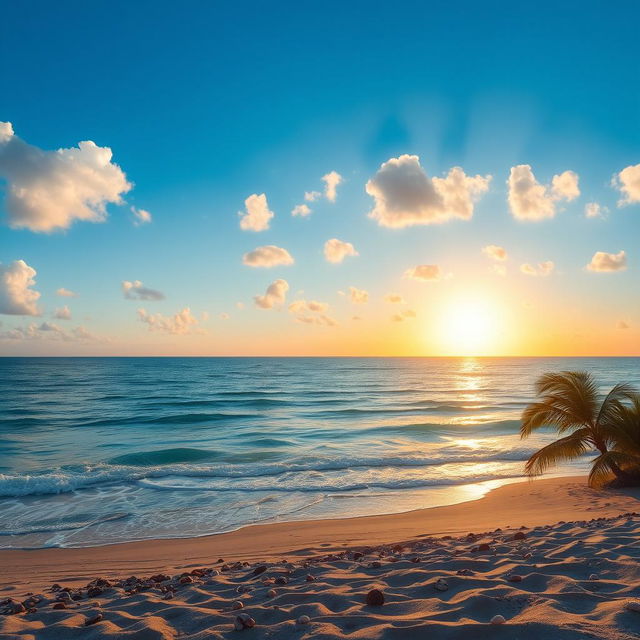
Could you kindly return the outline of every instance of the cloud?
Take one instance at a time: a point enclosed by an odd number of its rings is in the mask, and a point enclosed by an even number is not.
[[[357,304],[363,304],[368,302],[369,297],[369,293],[365,290],[350,286],[349,291],[350,298],[352,303]]]
[[[506,250],[502,247],[495,245],[488,245],[482,248],[482,252],[490,258],[497,261],[503,261],[507,260],[508,256]]]
[[[198,320],[191,312],[190,307],[186,307],[172,316],[164,316],[162,313],[150,314],[143,308],[138,309],[138,319],[142,322],[148,324],[149,331],[160,332],[173,335],[185,335],[193,333],[193,328],[198,324]]]
[[[488,188],[491,176],[467,176],[460,167],[453,167],[445,178],[429,178],[421,166],[418,155],[403,155],[383,163],[373,178],[368,181],[365,188],[367,193],[374,198],[374,208],[367,214],[378,222],[380,226],[400,228],[409,226],[442,223],[455,218],[467,220],[472,217],[475,202]]]
[[[627,322],[623,320],[619,320],[617,324],[617,328],[621,330],[625,330],[630,328],[630,324]]]
[[[152,216],[150,212],[146,210],[137,208],[132,205],[131,210],[134,216],[134,225],[139,226],[153,222],[152,221]]]
[[[599,203],[595,202],[591,202],[586,204],[584,209],[585,217],[590,218],[604,218],[608,211],[608,207],[602,207]]]
[[[50,232],[56,229],[67,229],[76,219],[102,223],[107,217],[106,204],[122,204],[122,195],[131,190],[132,186],[119,166],[111,162],[113,153],[109,147],[100,147],[91,141],[81,141],[76,147],[47,151],[31,145],[14,135],[11,123],[0,123],[0,176],[6,180],[7,186],[6,208],[9,226],[13,228],[24,228],[38,232]]]
[[[325,183],[324,194],[327,199],[331,202],[335,202],[337,195],[337,186],[343,182],[343,179],[341,175],[335,171],[332,171],[322,177],[322,179]]]
[[[442,275],[440,267],[437,265],[430,265],[425,264],[421,265],[418,265],[405,271],[404,278],[425,281],[436,281],[441,279]]]
[[[63,287],[60,288],[56,290],[56,295],[60,296],[61,297],[74,298],[78,297],[79,294],[76,293]]]
[[[31,288],[35,283],[36,270],[22,260],[17,260],[5,265],[0,263],[0,314],[37,316],[41,314],[37,306],[37,302],[41,294]]]
[[[328,310],[329,306],[327,303],[324,303],[313,300],[309,301],[303,300],[297,300],[289,304],[288,310],[292,313],[299,313],[305,311],[309,311],[315,313],[324,313]]]
[[[44,322],[40,324],[31,323],[26,327],[18,327],[6,331],[0,332],[0,340],[26,341],[37,340],[45,340],[71,342],[104,342],[105,340],[96,336],[82,326],[78,326],[69,330],[65,330],[55,323]]]
[[[328,304],[313,300],[309,301],[303,300],[296,300],[289,305],[288,309],[295,317],[296,321],[307,324],[313,324],[329,326],[336,326],[337,322],[326,314],[329,308]]]
[[[312,211],[308,205],[304,204],[298,204],[293,208],[291,212],[292,216],[296,216],[305,217],[311,215]]]
[[[244,254],[243,259],[243,264],[253,267],[259,267],[268,268],[280,265],[290,265],[294,263],[294,260],[287,250],[273,245],[265,245],[257,248],[250,252]]]
[[[341,263],[346,256],[358,256],[359,254],[352,243],[342,241],[336,238],[332,238],[325,243],[324,248],[324,255],[327,261],[331,263]]]
[[[57,308],[55,311],[54,316],[56,319],[71,320],[72,316],[71,312],[67,305],[65,305],[61,308]]]
[[[616,254],[603,252],[599,251],[594,254],[590,262],[586,267],[587,270],[594,272],[613,272],[626,270],[627,266],[626,252],[622,250]]]
[[[640,164],[628,166],[615,175],[612,181],[612,185],[619,190],[623,196],[618,202],[618,206],[623,206],[635,203],[640,202]]]
[[[385,302],[393,304],[405,304],[403,303],[405,302],[403,298],[400,294],[392,293],[388,293],[384,298]]]
[[[534,265],[527,263],[521,265],[520,270],[523,274],[531,276],[538,276],[545,277],[550,275],[554,270],[555,266],[552,261],[547,261]]]
[[[504,277],[506,276],[507,272],[505,265],[501,264],[495,264],[495,263],[490,266],[490,271],[499,276]]]
[[[404,310],[398,314],[394,314],[391,318],[393,322],[401,322],[407,319],[412,319],[417,317],[416,311],[409,309],[406,310]]]
[[[284,304],[286,298],[286,294],[289,289],[289,285],[287,281],[282,279],[278,279],[269,285],[264,295],[258,295],[253,298],[257,307],[264,309],[270,309],[276,306]]]
[[[319,199],[322,195],[320,192],[316,191],[309,191],[304,193],[304,197],[305,201],[309,202],[313,202]]]
[[[134,281],[123,281],[121,286],[125,299],[135,300],[156,301],[165,299],[165,295],[161,292],[144,286],[142,282],[138,280]]]
[[[580,195],[578,184],[578,175],[572,171],[567,171],[553,176],[551,186],[540,184],[536,179],[529,164],[512,166],[507,184],[509,188],[508,197],[509,206],[514,217],[520,220],[538,220],[554,217],[556,212],[556,203],[560,200],[571,201]]]
[[[250,195],[245,201],[245,212],[240,211],[237,215],[241,216],[240,227],[243,230],[248,230],[257,232],[265,230],[269,228],[271,218],[274,218],[274,213],[269,210],[266,196],[264,193],[259,195],[255,194]]]

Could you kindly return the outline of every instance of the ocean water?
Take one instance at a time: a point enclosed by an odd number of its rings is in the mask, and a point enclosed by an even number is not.
[[[24,358],[0,358],[0,548],[79,547],[152,538],[191,537],[233,530],[250,523],[399,512],[473,499],[497,485],[522,479],[524,460],[554,435],[543,431],[522,442],[518,435],[520,411],[533,399],[533,381],[545,371],[585,369],[593,372],[605,389],[622,380],[640,385],[640,358]],[[556,474],[581,474],[588,468],[589,456],[554,470]]]

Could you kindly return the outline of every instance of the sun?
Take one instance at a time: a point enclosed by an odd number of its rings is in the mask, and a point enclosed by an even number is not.
[[[495,351],[500,322],[496,308],[488,299],[464,296],[449,302],[443,309],[440,321],[440,335],[444,350],[451,355],[462,355],[466,356],[479,355],[490,355]]]

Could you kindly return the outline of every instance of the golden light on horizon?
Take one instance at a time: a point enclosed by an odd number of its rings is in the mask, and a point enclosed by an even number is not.
[[[445,349],[452,355],[468,356],[479,355],[491,355],[497,347],[497,339],[500,332],[500,320],[495,307],[487,298],[483,298],[468,296],[462,296],[453,300],[445,306],[440,316],[440,339]]]

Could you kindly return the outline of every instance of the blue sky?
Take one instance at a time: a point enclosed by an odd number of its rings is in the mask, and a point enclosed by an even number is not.
[[[77,222],[49,233],[8,227],[7,198],[0,200],[0,263],[23,260],[36,271],[39,316],[0,314],[0,332],[48,321],[55,309],[67,303],[74,317],[61,327],[82,325],[100,341],[13,338],[0,341],[0,353],[390,353],[443,354],[447,349],[428,337],[448,296],[482,294],[519,309],[504,312],[523,331],[505,330],[503,347],[493,340],[489,353],[593,353],[605,342],[613,353],[640,353],[637,239],[640,228],[640,203],[617,207],[622,193],[609,185],[613,175],[640,162],[639,4],[632,2],[572,2],[509,6],[504,3],[333,3],[257,3],[65,2],[5,5],[0,37],[4,90],[0,95],[0,121],[11,122],[16,136],[42,150],[69,148],[86,139],[113,150],[113,160],[135,186],[123,195],[126,205],[109,204],[105,223]],[[389,229],[366,217],[374,202],[364,188],[383,162],[404,154],[417,155],[428,177],[443,176],[456,165],[470,175],[492,176],[489,188],[475,204],[472,219]],[[531,222],[514,219],[507,202],[509,169],[529,164],[541,185],[568,169],[579,175],[580,197],[558,203],[554,219]],[[338,327],[309,326],[288,314],[256,309],[252,299],[278,277],[290,283],[286,304],[303,296],[328,303]],[[136,319],[140,302],[123,299],[120,283],[137,280],[164,293],[166,299],[141,305],[168,317],[187,306],[198,318],[198,332],[178,335],[155,330]],[[248,195],[265,193],[274,216],[268,231],[241,232],[237,215]],[[336,170],[343,178],[335,203],[320,199],[307,219],[289,214],[307,190],[322,190],[321,176]],[[295,265],[258,270],[242,265],[243,253],[269,243],[289,250]],[[625,250],[626,271],[590,274],[583,269],[597,251],[615,254]],[[322,244],[332,236],[353,243],[359,254],[338,265],[326,263]],[[417,315],[416,321],[388,322],[393,313],[381,300],[390,291],[400,291]],[[406,269],[419,264],[438,264],[446,277],[439,283],[413,283],[401,278]],[[487,273],[489,264],[481,247],[497,244],[508,251],[509,274],[501,279]],[[551,277],[525,277],[519,265],[554,261]],[[369,304],[355,307],[342,295],[351,285],[369,291]],[[521,318],[524,309],[536,308],[551,319],[539,327]],[[587,220],[583,209],[591,201],[609,209],[607,216]],[[151,224],[132,225],[131,205],[150,211]],[[61,286],[79,293],[78,298],[62,299],[54,293]],[[547,338],[536,343],[531,334],[539,329]],[[365,321],[353,330],[354,314]]]

